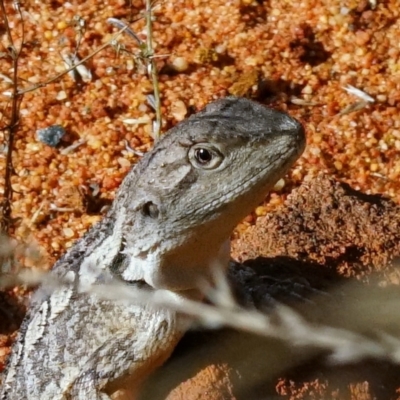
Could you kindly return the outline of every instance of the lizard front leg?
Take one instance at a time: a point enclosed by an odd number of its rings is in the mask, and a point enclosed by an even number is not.
[[[175,335],[173,339],[169,337],[167,341],[154,341],[154,332],[143,332],[140,336],[135,336],[131,330],[125,330],[120,332],[97,349],[82,367],[82,371],[68,389],[65,395],[65,400],[110,400],[109,394],[122,386],[138,387],[143,379],[151,373],[154,369],[165,361],[169,356],[176,343],[179,339],[181,335]],[[156,330],[163,329],[159,325]]]

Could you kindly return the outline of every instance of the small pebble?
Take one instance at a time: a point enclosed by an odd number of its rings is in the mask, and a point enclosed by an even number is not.
[[[117,160],[120,166],[123,167],[129,168],[131,165],[131,163],[126,159],[122,157],[119,157],[118,160]]]
[[[56,99],[60,101],[63,100],[65,100],[67,97],[67,95],[65,91],[63,90],[61,90],[61,91],[57,93]]]
[[[63,232],[66,238],[71,238],[75,236],[74,231],[70,228],[65,228],[64,227]]]
[[[178,72],[183,72],[187,70],[189,66],[188,61],[183,57],[176,57],[172,62],[171,66],[174,67],[172,68]]]
[[[178,121],[182,121],[185,117],[187,113],[187,108],[185,104],[182,100],[177,100],[173,102],[171,106],[171,115]]]
[[[41,129],[37,130],[37,132],[36,132],[38,140],[52,147],[56,147],[60,142],[61,138],[66,134],[65,129],[63,126],[59,125],[54,125]]]
[[[273,188],[274,191],[281,191],[285,186],[285,181],[282,177],[278,182],[277,181]]]

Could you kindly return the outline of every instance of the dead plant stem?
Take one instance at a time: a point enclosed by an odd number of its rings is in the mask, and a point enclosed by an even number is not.
[[[160,132],[162,121],[161,107],[160,100],[160,92],[158,80],[158,74],[155,60],[154,56],[153,43],[152,13],[152,6],[150,0],[145,0],[146,8],[146,23],[147,37],[146,44],[149,63],[148,66],[148,72],[151,77],[153,85],[155,109],[156,113],[156,122],[153,126],[154,131],[153,132],[155,140],[158,140],[160,136]]]

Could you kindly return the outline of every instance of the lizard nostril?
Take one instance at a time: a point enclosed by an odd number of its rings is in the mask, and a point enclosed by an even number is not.
[[[154,219],[158,218],[159,214],[159,209],[157,205],[150,201],[148,202],[147,202],[143,205],[142,210],[143,215],[147,217],[147,216]]]

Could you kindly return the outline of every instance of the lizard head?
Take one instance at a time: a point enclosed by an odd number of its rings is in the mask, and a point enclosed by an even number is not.
[[[190,289],[198,277],[207,275],[214,262],[227,265],[230,250],[226,245],[235,226],[263,200],[267,192],[288,170],[305,148],[305,135],[301,124],[286,114],[262,106],[247,99],[229,97],[210,104],[203,110],[182,122],[168,132],[140,162],[126,178],[115,203],[126,208],[123,232],[126,253],[130,258],[129,266],[121,275],[127,280],[142,268],[145,281],[153,287],[179,290]]]

